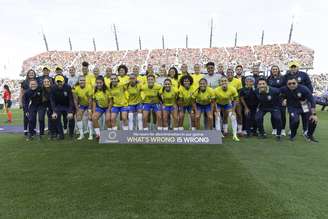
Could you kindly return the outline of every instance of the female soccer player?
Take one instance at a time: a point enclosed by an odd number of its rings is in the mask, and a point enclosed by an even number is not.
[[[179,83],[181,84],[178,91],[178,97],[179,115],[178,119],[179,125],[179,130],[184,130],[183,125],[184,121],[185,113],[189,113],[189,128],[190,126],[192,130],[195,130],[195,114],[192,108],[192,105],[193,101],[192,96],[195,90],[194,85],[193,87],[194,82],[192,77],[188,75],[184,76],[182,76]]]
[[[277,65],[273,65],[271,68],[271,73],[267,80],[269,86],[277,88],[281,88],[286,85],[286,81],[285,83],[284,78],[280,73],[280,69]],[[281,115],[282,127],[281,134],[282,136],[286,136],[285,128],[286,124],[286,106],[283,106],[282,103],[282,99],[281,102],[280,109]],[[275,127],[275,123],[273,117],[271,117],[271,122],[273,129],[272,133],[273,135],[277,135],[277,128]]]
[[[233,103],[238,101],[238,94],[236,90],[233,86],[229,85],[228,84],[228,80],[224,75],[220,80],[220,85],[214,90],[216,101],[216,105],[215,124],[216,130],[221,131],[221,111],[223,114],[223,129],[224,135],[227,135],[228,131],[228,117],[230,118],[232,126],[233,132],[233,140],[235,141],[239,141],[237,134],[237,123],[235,111],[235,105],[237,105]]]
[[[81,75],[78,80],[78,84],[73,87],[73,94],[76,111],[76,113],[77,127],[79,131],[80,136],[79,134],[78,140],[82,140],[84,138],[83,123],[83,116],[87,110],[88,113],[88,118],[89,138],[87,139],[91,140],[93,139],[93,135],[92,130],[93,132],[92,119],[92,98],[93,92],[91,87],[86,85],[86,81],[85,76]]]
[[[159,73],[157,78],[156,79],[156,83],[157,83],[162,86],[164,86],[164,82],[167,77],[167,73],[166,70],[165,65],[162,65],[159,70]]]
[[[168,78],[171,79],[172,84],[175,89],[178,89],[179,85],[178,80],[179,76],[178,71],[175,67],[171,67],[168,72]]]
[[[110,117],[109,104],[110,99],[108,87],[105,84],[104,79],[101,75],[96,78],[96,85],[93,96],[93,106],[92,113],[93,111],[92,118],[93,126],[95,130],[97,140],[98,139],[100,138],[99,118],[104,114],[105,114],[105,118],[106,124],[108,129],[111,129]]]
[[[146,76],[142,75],[140,75],[140,67],[138,65],[134,65],[132,69],[132,73],[134,73],[136,75],[138,82],[142,85],[146,84],[147,80]]]
[[[127,84],[129,81],[129,76],[127,75],[128,71],[128,69],[126,65],[120,65],[117,70],[118,72],[118,79],[120,84]]]
[[[138,130],[143,130],[142,111],[142,103],[141,92],[142,84],[143,83],[138,80],[137,81],[137,76],[135,73],[131,73],[129,77],[130,77],[130,81],[129,82],[126,86],[126,91],[128,99],[128,106],[129,110],[128,117],[128,122],[129,130],[134,130],[137,129],[133,127],[138,127]],[[135,125],[135,114],[137,114],[137,125]]]
[[[160,95],[161,86],[155,83],[155,76],[151,74],[150,73],[147,77],[147,84],[143,86],[142,87],[142,91],[141,95],[143,98],[143,124],[144,130],[149,130],[149,128],[147,127],[149,119],[150,119],[151,112],[154,112],[156,115],[156,120],[157,130],[163,130],[162,125],[162,118],[161,114],[162,114],[161,110]]]
[[[204,76],[201,72],[201,68],[200,64],[195,64],[194,67],[194,73],[191,75],[193,80],[193,86],[196,86],[193,88],[197,89],[198,88],[200,79],[204,77]],[[181,83],[181,80],[180,81]]]
[[[173,130],[179,130],[178,127],[178,110],[176,102],[178,95],[178,91],[173,88],[171,80],[167,78],[167,79],[164,80],[164,86],[161,91],[161,96],[162,102],[163,108],[162,106],[163,118],[163,130],[168,130],[170,115],[171,114],[173,118]]]
[[[6,83],[4,86],[3,98],[4,100],[4,109],[7,114],[8,122],[9,123],[13,122],[12,121],[12,112],[10,110],[12,104],[11,97],[11,92],[9,87]]]
[[[193,96],[192,96],[194,100],[193,104],[193,108],[195,112],[195,125],[197,129],[200,129],[200,122],[201,114],[204,113],[207,117],[207,124],[206,122],[207,127],[206,128],[210,130],[213,126],[213,118],[214,102],[215,96],[214,92],[212,88],[208,87],[207,80],[203,77],[199,82],[199,88],[194,91]]]
[[[128,110],[129,112],[128,104],[128,100],[124,84],[119,83],[118,76],[114,74],[112,75],[111,76],[111,80],[109,90],[110,101],[109,105],[110,113],[110,123],[112,126],[112,130],[117,130],[116,121],[117,115],[121,115],[120,116],[122,123],[122,129],[124,130],[128,130]]]

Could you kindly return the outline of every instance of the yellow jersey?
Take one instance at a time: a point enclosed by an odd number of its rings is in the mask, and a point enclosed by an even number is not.
[[[205,91],[201,91],[200,89],[196,89],[194,93],[193,94],[192,98],[193,98],[195,102],[201,105],[207,105],[211,103],[214,98],[215,100],[215,94],[213,89],[209,87],[207,87]]]
[[[177,97],[178,95],[178,91],[172,87],[171,86],[171,90],[169,92],[164,89],[161,89],[160,95],[161,95],[162,102],[164,106],[172,106],[176,104]]]
[[[160,91],[162,87],[158,84],[153,84],[155,85],[151,88],[148,87],[148,85],[143,85],[141,89],[141,93],[142,101],[143,103],[156,104],[160,103]]]
[[[97,90],[99,91],[94,92],[93,96],[93,100],[96,102],[97,106],[101,107],[102,108],[108,108],[109,104],[109,92],[107,89],[104,93],[102,90]]]
[[[221,86],[218,87],[214,89],[215,95],[216,103],[222,105],[230,104],[232,100],[233,101],[234,101],[238,99],[238,93],[236,89],[233,86],[229,85],[228,84],[227,90],[223,90]]]
[[[85,75],[86,84],[89,86],[91,86],[91,88],[94,88],[95,86],[96,78],[94,74],[89,72],[87,75]]]
[[[121,107],[128,106],[128,100],[127,95],[125,91],[125,85],[118,84],[116,87],[112,86],[109,90],[109,97],[112,98],[112,106],[117,107]]]
[[[195,91],[196,90],[192,88],[194,87],[191,87],[187,90],[185,87],[181,86],[180,86],[178,90],[178,98],[180,99],[182,106],[192,106],[193,99],[192,96]]]
[[[110,83],[111,81],[109,77],[104,77],[104,81],[106,86],[107,86],[108,89],[110,85]]]
[[[238,92],[241,88],[242,90],[242,82],[240,78],[233,78],[230,82],[229,80],[229,85],[233,86]]]
[[[126,87],[126,92],[128,99],[128,104],[129,106],[134,105],[140,104],[142,101],[141,92],[142,86],[142,82],[138,82],[135,86],[131,86],[130,84],[125,85]]]
[[[198,74],[193,74],[191,75],[193,79],[193,84],[192,85],[195,89],[199,87],[199,82],[204,76],[204,75],[200,73]]]
[[[129,83],[129,76],[127,75],[123,76],[122,78],[122,76],[118,76],[119,84],[123,85],[127,85],[125,84]]]
[[[78,101],[78,104],[84,106],[89,106],[89,101],[91,97],[92,99],[93,94],[93,90],[90,86],[86,86],[83,88],[82,89],[79,85],[75,85],[72,90],[73,94],[77,97]]]

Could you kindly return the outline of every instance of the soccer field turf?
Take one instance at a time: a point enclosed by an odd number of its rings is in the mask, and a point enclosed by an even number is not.
[[[0,134],[0,218],[252,218],[328,218],[328,139],[326,127],[328,127],[328,112],[319,113],[320,123],[316,133],[319,144],[307,143],[300,134],[295,142],[289,142],[286,137],[279,144],[271,137],[264,140],[242,138],[240,142],[232,142],[230,137],[221,145],[102,145],[85,140],[81,142],[66,140],[60,142],[47,140],[26,142],[22,135],[12,134]]]

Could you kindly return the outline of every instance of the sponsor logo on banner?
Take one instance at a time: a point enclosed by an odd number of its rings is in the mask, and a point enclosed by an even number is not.
[[[101,133],[99,143],[102,144],[112,144],[110,143],[119,144],[222,144],[222,136],[218,131],[214,130],[187,131],[124,131],[120,130],[114,131],[103,130]]]

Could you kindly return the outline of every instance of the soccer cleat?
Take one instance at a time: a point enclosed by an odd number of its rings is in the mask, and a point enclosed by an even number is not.
[[[277,135],[277,129],[273,129],[272,131],[272,135]]]
[[[77,140],[81,140],[84,139],[84,135],[79,135],[79,138],[78,136]]]
[[[259,139],[266,139],[267,137],[263,132],[261,135],[261,132],[258,136]]]
[[[293,142],[294,140],[295,142],[295,137],[290,136],[289,139],[289,140]]]
[[[309,137],[308,135],[307,140],[308,142],[319,143],[318,139],[317,141],[313,136]]]
[[[239,142],[240,140],[237,135],[234,135],[233,137],[233,141],[235,141]]]
[[[65,128],[63,131],[64,134],[67,134],[68,132],[67,128],[66,130]]]
[[[89,135],[88,140],[93,140],[93,135]]]
[[[282,129],[281,132],[281,136],[286,136],[286,132],[285,129]]]

